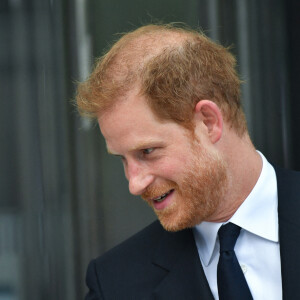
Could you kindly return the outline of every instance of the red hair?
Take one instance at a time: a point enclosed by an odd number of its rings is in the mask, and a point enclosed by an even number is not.
[[[77,105],[80,112],[91,117],[95,117],[113,107],[115,103],[125,96],[128,91],[138,86],[141,95],[145,96],[152,111],[160,118],[174,121],[186,127],[190,127],[195,105],[199,101],[205,99],[215,102],[221,110],[225,120],[241,135],[247,130],[246,122],[240,100],[240,81],[236,71],[236,60],[227,48],[213,42],[202,33],[188,29],[179,28],[172,25],[147,25],[122,36],[104,56],[99,59],[89,78],[78,86],[77,98]]]

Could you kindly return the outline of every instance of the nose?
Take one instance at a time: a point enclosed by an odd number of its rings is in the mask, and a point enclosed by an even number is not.
[[[132,163],[127,165],[126,176],[129,182],[129,190],[131,194],[136,195],[141,195],[150,184],[152,183],[154,176],[149,172],[148,168],[144,166],[144,167],[139,165],[135,163]]]

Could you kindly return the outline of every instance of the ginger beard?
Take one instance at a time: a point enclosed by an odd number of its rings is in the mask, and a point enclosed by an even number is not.
[[[178,231],[186,228],[190,228],[200,223],[208,218],[216,211],[226,192],[228,183],[228,179],[225,161],[215,152],[208,152],[198,141],[193,143],[193,148],[192,150],[194,158],[189,166],[186,167],[186,172],[183,174],[181,182],[177,183],[167,179],[161,186],[149,186],[146,191],[142,194],[142,198],[152,207],[163,227],[169,231]],[[161,210],[156,210],[153,205],[152,201],[148,201],[145,199],[152,199],[157,196],[167,192],[173,188],[176,194],[171,203],[165,208]]]

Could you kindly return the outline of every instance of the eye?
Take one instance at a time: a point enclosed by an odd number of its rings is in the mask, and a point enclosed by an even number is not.
[[[153,152],[154,150],[154,148],[147,148],[142,150],[143,154],[146,154],[147,155]]]

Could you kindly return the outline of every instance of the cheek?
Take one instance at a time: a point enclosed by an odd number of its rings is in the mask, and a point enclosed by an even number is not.
[[[156,168],[160,171],[159,172],[157,175],[175,181],[177,181],[183,174],[186,167],[186,160],[167,160],[163,162]]]

